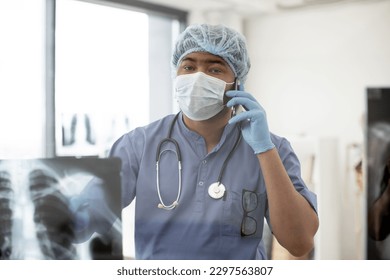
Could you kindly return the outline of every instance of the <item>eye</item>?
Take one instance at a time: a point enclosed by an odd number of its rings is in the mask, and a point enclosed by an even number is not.
[[[195,65],[194,64],[194,63],[187,61],[183,62],[180,66],[180,71],[183,72],[194,72],[196,69]]]
[[[226,68],[222,63],[217,63],[211,63],[208,67],[208,72],[213,75],[217,75],[221,74],[226,73],[227,69]]]
[[[191,64],[185,63],[183,63],[178,69],[177,73],[182,74],[188,74],[192,73],[196,71],[195,67]]]
[[[223,72],[223,70],[219,68],[214,68],[216,67],[212,68],[209,70],[209,71],[214,74],[224,73]]]
[[[195,68],[193,66],[189,65],[186,65],[182,66],[182,69],[186,71],[194,71]]]

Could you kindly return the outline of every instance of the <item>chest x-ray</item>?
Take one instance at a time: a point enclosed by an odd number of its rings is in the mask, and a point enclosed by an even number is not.
[[[65,259],[69,260],[80,259],[122,259],[121,201],[120,180],[120,161],[116,159],[76,158],[54,158],[52,159],[9,160],[0,160],[0,259]],[[72,206],[73,199],[77,198],[86,190],[88,185],[89,190],[88,194],[98,193],[101,200],[88,200],[90,204],[99,203],[93,207],[100,207],[109,213],[105,217],[110,217],[110,221],[104,221],[105,216],[100,216],[94,220],[94,224],[110,224],[105,232],[93,232],[89,235],[80,239],[78,229],[80,221],[75,218],[75,210]],[[100,184],[96,185],[90,185],[92,180],[99,180]]]

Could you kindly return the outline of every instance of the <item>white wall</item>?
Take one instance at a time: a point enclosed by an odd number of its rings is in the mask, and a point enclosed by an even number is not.
[[[238,12],[229,10],[230,11],[223,10],[219,11],[214,9],[210,11],[208,10],[198,9],[200,10],[194,10],[190,11],[188,20],[188,24],[199,24],[203,23],[214,24],[223,24],[243,33],[243,18]]]
[[[252,18],[246,21],[245,29],[251,56],[252,68],[245,88],[254,94],[266,109],[270,128],[275,133],[286,136],[305,135],[316,138],[337,140],[338,150],[334,156],[334,164],[339,167],[339,174],[334,174],[337,184],[322,186],[319,192],[321,227],[320,236],[328,235],[339,239],[322,246],[333,246],[333,251],[324,252],[320,257],[324,259],[358,259],[360,255],[356,250],[356,224],[363,221],[350,222],[354,219],[355,192],[348,187],[346,156],[347,147],[352,143],[363,143],[362,116],[365,109],[365,89],[369,86],[390,86],[390,1],[369,1],[327,6]]]

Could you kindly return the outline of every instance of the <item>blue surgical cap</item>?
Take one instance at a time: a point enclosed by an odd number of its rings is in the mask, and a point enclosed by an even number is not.
[[[244,83],[250,68],[250,62],[247,50],[244,36],[234,30],[223,25],[194,24],[189,26],[179,35],[173,52],[172,63],[173,68],[176,70],[184,57],[193,52],[206,52],[220,57],[225,60],[241,83]]]

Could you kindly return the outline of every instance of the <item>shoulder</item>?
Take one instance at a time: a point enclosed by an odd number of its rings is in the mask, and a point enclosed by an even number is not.
[[[290,142],[287,138],[271,133],[271,140],[274,144],[278,151],[280,157],[283,162],[292,160],[294,161],[298,161],[297,156]]]
[[[110,152],[110,156],[115,156],[120,155],[122,156],[127,155],[127,157],[134,155],[142,155],[148,147],[155,144],[154,141],[159,141],[163,138],[168,134],[168,130],[174,118],[174,115],[169,115],[165,117],[158,120],[154,121],[147,125],[138,127],[124,134],[115,141],[111,147]]]
[[[118,139],[117,138],[116,144],[121,143],[138,143],[148,141],[146,140],[154,137],[160,137],[164,136],[164,133],[168,133],[168,129],[173,120],[175,115],[168,115],[158,120],[154,121],[147,125],[138,127],[124,134]]]
[[[291,145],[288,139],[284,137],[277,135],[273,133],[270,133],[271,139],[271,140],[274,144],[278,150],[282,148],[291,148]]]
[[[133,131],[136,133],[140,133],[141,132],[151,135],[155,134],[159,134],[162,130],[163,131],[165,132],[170,126],[174,120],[175,116],[176,115],[172,114],[167,116],[166,116],[158,120],[154,121],[147,125],[142,127],[137,128]]]

